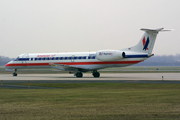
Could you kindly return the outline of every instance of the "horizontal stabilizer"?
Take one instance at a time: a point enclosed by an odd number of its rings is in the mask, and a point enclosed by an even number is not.
[[[167,31],[171,31],[175,29],[167,29],[161,28],[155,29],[145,28],[140,29],[143,31],[154,32]]]

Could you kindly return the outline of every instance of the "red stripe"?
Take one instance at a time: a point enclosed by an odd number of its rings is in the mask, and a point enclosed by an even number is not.
[[[107,62],[61,62],[63,63],[60,62],[56,63],[58,62],[52,63],[54,62],[48,63],[26,63],[28,64],[22,63],[24,64],[20,63],[14,63],[16,64],[10,63],[5,65],[5,67],[10,66],[49,66],[51,64],[56,64],[71,65],[95,65],[102,64],[100,65],[105,64],[135,64],[140,62],[142,61],[109,61]]]
[[[17,63],[13,64],[15,63],[9,63],[11,64],[6,64],[5,67],[10,66],[49,66],[49,63],[26,63],[28,64],[22,63],[24,64],[20,63]]]
[[[109,61],[107,62],[76,62],[62,63],[54,63],[57,64],[72,65],[91,65],[104,64],[133,64],[141,62],[142,61],[115,61],[111,62],[113,61]]]
[[[146,41],[145,42],[145,37],[144,35],[143,42],[143,47],[145,45]]]

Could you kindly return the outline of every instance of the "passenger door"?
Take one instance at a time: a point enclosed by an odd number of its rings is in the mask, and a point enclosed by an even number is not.
[[[22,66],[25,67],[27,66],[27,62],[29,61],[28,54],[24,54],[22,58],[23,58],[22,62]]]

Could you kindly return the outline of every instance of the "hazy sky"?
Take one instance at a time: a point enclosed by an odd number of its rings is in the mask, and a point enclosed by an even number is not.
[[[95,51],[105,49],[120,49],[133,46],[138,43],[144,32],[139,30],[142,28],[158,28],[163,27],[167,29],[175,29],[174,31],[168,32],[159,32],[153,52],[156,55],[167,55],[180,53],[180,46],[179,48],[180,40],[180,0],[0,0],[0,55],[12,57],[17,57],[19,54],[26,53],[62,52],[68,52]]]

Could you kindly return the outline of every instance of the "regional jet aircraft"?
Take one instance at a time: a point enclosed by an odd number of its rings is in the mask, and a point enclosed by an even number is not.
[[[9,62],[4,66],[7,71],[14,71],[13,76],[17,76],[17,70],[19,69],[40,68],[54,68],[60,70],[69,71],[69,72],[73,71],[74,75],[77,77],[83,77],[83,72],[85,72],[92,71],[92,75],[95,77],[100,77],[100,73],[97,70],[110,67],[123,67],[128,66],[139,63],[152,56],[153,56],[152,52],[156,38],[157,34],[161,31],[171,31],[169,30],[165,30],[164,28],[152,29],[146,29],[142,28],[141,30],[145,32],[138,44],[132,47],[127,48],[119,50],[102,50],[95,52],[83,52],[61,53],[44,53],[26,54],[22,54],[18,56],[15,60]]]

